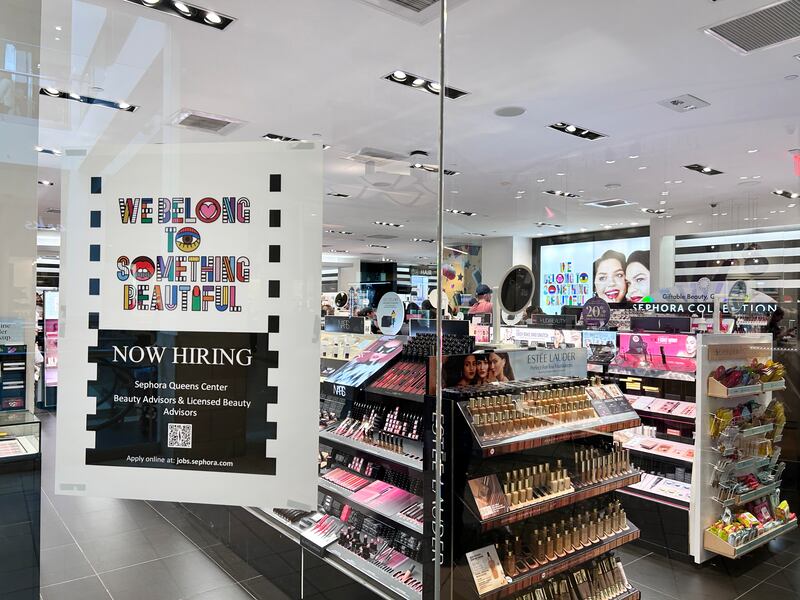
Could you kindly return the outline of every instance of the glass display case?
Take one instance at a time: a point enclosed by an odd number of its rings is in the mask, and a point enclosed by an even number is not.
[[[40,442],[41,422],[36,416],[27,411],[0,412],[0,465],[10,462],[38,457],[40,453]]]

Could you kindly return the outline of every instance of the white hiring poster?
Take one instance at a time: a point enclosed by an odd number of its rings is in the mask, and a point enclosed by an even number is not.
[[[322,158],[319,144],[269,144],[257,142],[141,146],[137,147],[95,146],[87,157],[66,157],[64,212],[65,241],[62,258],[60,367],[56,478],[56,493],[234,505],[309,506],[316,505],[320,270],[321,266]]]

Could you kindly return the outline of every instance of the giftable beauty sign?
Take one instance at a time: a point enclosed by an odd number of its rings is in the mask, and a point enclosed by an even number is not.
[[[261,506],[315,504],[317,438],[318,310],[321,231],[321,149],[315,144],[274,145],[235,143],[142,146],[138,148],[95,147],[88,157],[67,157],[65,214],[66,250],[62,265],[63,316],[56,489],[60,493]]]

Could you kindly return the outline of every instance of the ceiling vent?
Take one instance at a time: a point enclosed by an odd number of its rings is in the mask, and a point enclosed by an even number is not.
[[[602,200],[588,203],[584,203],[584,206],[591,206],[601,208],[614,208],[634,205],[637,203],[620,198],[614,198],[612,199]]]
[[[759,10],[724,22],[705,29],[706,33],[720,40],[738,52],[745,55],[755,51],[771,47],[793,39],[800,36],[800,0],[786,0],[767,6]]]
[[[688,94],[684,94],[684,95],[661,101],[658,104],[676,112],[683,113],[710,106],[709,103],[695,96]]]
[[[244,122],[242,121],[223,116],[191,110],[183,110],[178,113],[170,120],[170,124],[196,130],[222,135],[226,135],[242,126]]]
[[[440,12],[440,4],[439,0],[359,0],[364,4],[366,4],[409,21],[422,25],[433,21],[439,18]],[[467,1],[465,0],[448,0],[447,7],[448,11]]]

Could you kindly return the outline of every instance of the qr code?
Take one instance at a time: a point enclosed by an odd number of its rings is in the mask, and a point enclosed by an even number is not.
[[[192,424],[188,424],[168,423],[168,432],[167,448],[192,448]]]

